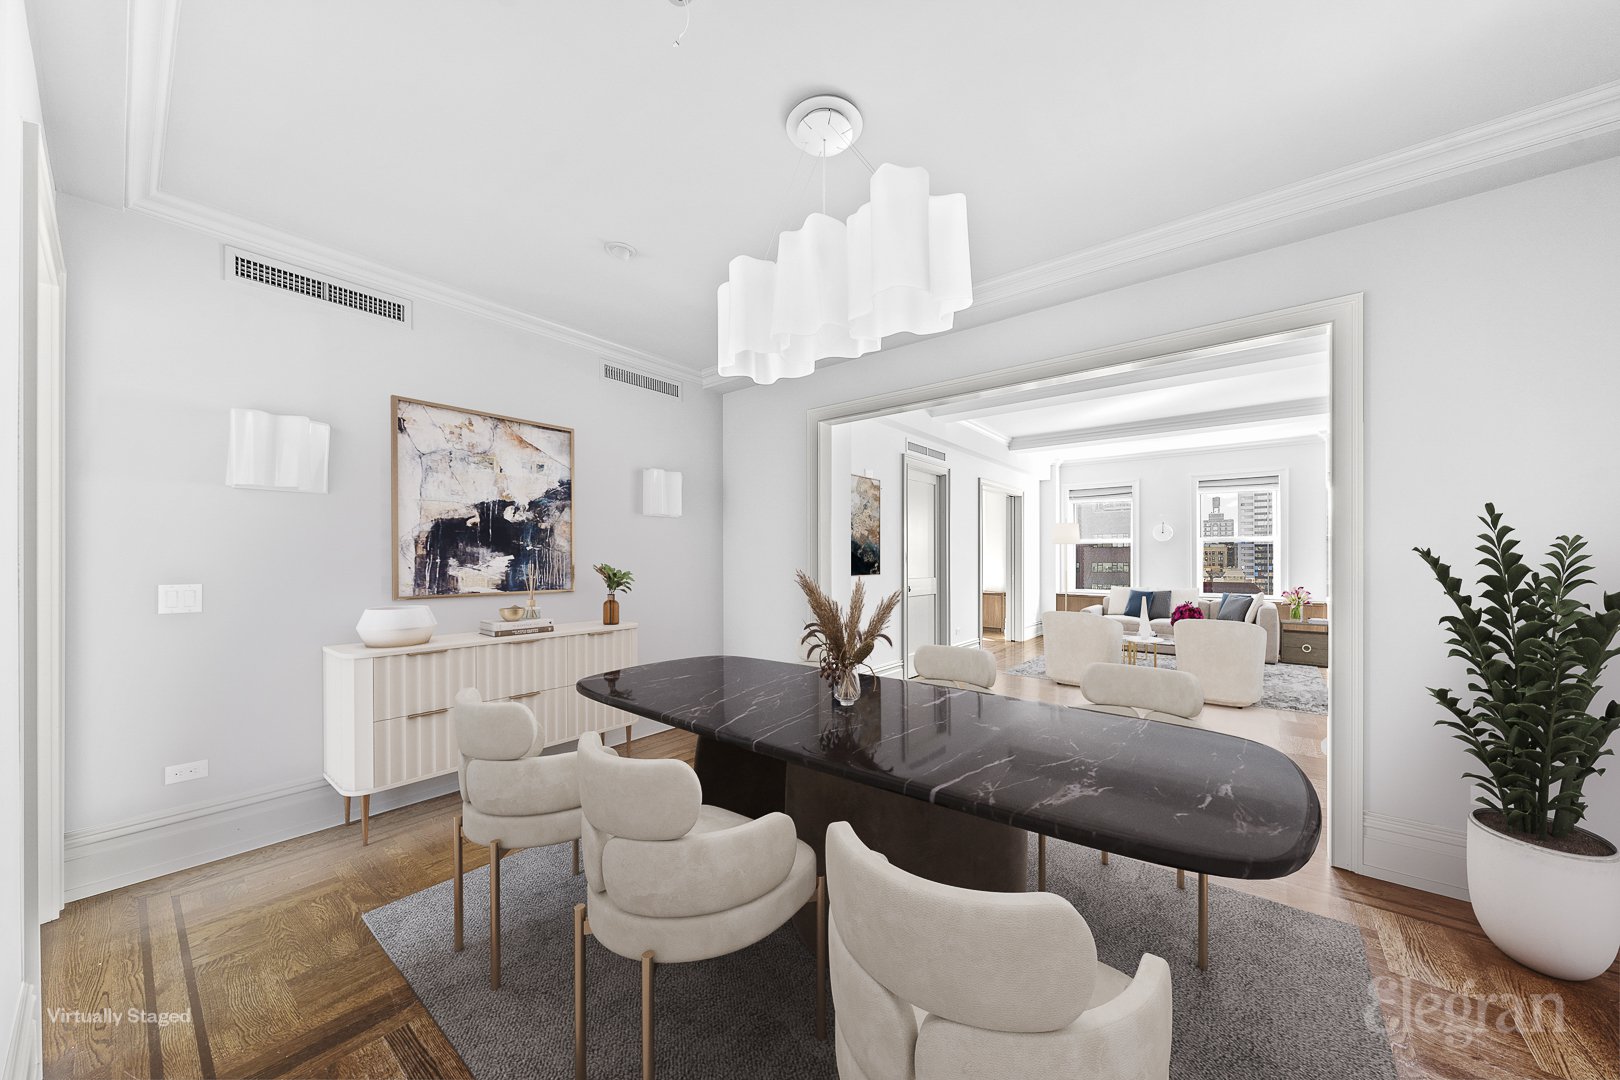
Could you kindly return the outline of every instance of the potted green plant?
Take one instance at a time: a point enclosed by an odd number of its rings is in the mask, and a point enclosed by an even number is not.
[[[592,568],[602,579],[608,590],[608,594],[603,606],[603,625],[617,625],[620,620],[620,606],[616,594],[621,591],[630,592],[634,577],[633,572],[615,568],[605,563],[596,565]]]
[[[1451,655],[1464,660],[1469,676],[1467,701],[1445,687],[1428,691],[1448,714],[1436,722],[1453,730],[1482,768],[1464,775],[1478,782],[1480,793],[1467,825],[1467,878],[1476,917],[1493,943],[1519,962],[1558,979],[1585,980],[1606,972],[1620,949],[1620,854],[1613,843],[1579,826],[1587,809],[1582,787],[1612,751],[1606,745],[1620,725],[1620,701],[1594,713],[1593,703],[1605,665],[1620,652],[1613,645],[1620,628],[1620,593],[1604,593],[1597,607],[1576,598],[1575,591],[1592,584],[1582,536],[1558,536],[1541,567],[1533,569],[1517,551],[1518,542],[1493,505],[1486,503],[1480,545],[1478,605],[1449,566],[1426,548],[1417,549],[1457,611],[1442,618]]]

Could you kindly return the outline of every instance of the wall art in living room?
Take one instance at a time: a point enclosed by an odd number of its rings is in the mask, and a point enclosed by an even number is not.
[[[851,575],[856,576],[868,576],[881,574],[881,493],[879,480],[854,474],[852,479],[851,514]]]
[[[445,597],[508,593],[573,591],[574,586],[572,477],[574,432],[569,428],[395,396],[392,400],[394,590],[396,598]]]

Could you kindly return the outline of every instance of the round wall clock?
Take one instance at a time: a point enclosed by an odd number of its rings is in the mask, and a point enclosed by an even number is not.
[[[1156,541],[1166,542],[1173,538],[1175,531],[1167,522],[1162,521],[1154,527],[1151,534]]]

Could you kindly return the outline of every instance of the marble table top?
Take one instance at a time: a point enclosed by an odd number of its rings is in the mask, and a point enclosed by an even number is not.
[[[581,679],[576,689],[592,700],[781,760],[1053,837],[1191,872],[1236,878],[1284,877],[1305,865],[1317,845],[1322,823],[1320,803],[1310,780],[1282,752],[1250,740],[1190,727],[905,680],[862,676],[863,695],[852,707],[838,706],[813,666],[735,656],[704,656],[637,666]]]

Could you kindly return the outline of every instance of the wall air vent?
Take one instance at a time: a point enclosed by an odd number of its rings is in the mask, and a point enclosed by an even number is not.
[[[411,326],[412,312],[410,301],[388,295],[250,252],[227,246],[225,250],[227,276],[356,310],[407,326]]]
[[[942,461],[947,460],[945,452],[916,442],[907,441],[906,446],[907,452],[916,454]]]
[[[613,364],[604,363],[603,378],[677,398],[681,397],[681,388],[679,384],[651,376]]]

